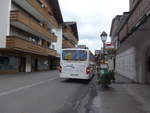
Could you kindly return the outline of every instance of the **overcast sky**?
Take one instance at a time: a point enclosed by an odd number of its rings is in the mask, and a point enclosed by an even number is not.
[[[59,0],[60,5],[64,21],[75,21],[77,22],[79,37],[79,44],[83,44],[87,45],[94,53],[94,50],[99,49],[103,46],[102,45],[101,40],[99,35],[101,34],[104,29],[108,34],[108,36],[110,32],[111,22],[115,15],[121,14],[126,11],[129,11],[129,0]],[[109,41],[110,41],[110,39],[106,40]]]

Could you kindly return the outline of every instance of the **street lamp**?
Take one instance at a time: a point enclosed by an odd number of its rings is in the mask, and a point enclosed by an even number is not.
[[[104,56],[103,60],[105,61],[105,45],[107,38],[107,34],[104,30],[100,36],[103,43],[103,52]]]

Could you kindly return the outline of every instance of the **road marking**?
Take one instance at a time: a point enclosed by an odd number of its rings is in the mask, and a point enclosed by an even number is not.
[[[32,88],[32,87],[40,85],[53,80],[57,79],[58,77],[54,78],[53,78],[42,81],[36,83],[30,84],[32,85],[27,85],[23,87],[21,87],[14,89],[9,90],[9,91],[2,92],[1,91],[0,96],[10,95],[9,94],[17,92],[25,89]]]

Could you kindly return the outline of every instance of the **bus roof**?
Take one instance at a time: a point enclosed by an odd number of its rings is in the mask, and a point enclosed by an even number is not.
[[[88,49],[76,48],[66,48],[61,50],[86,50],[91,51]]]

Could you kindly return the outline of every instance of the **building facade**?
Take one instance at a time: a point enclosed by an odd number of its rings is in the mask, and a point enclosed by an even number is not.
[[[62,41],[62,26],[63,21],[60,9],[58,2],[58,0],[4,0],[2,4],[0,4],[1,9],[0,12],[3,16],[0,19],[0,73],[26,72],[30,72],[48,70],[52,68],[53,68],[53,63],[54,65],[56,59],[58,59],[58,54],[61,47],[58,46],[60,42],[61,39]]]
[[[118,15],[112,20],[111,31],[110,32],[111,42],[114,46],[114,49],[118,49],[118,48],[120,45],[120,41],[118,37],[120,36],[118,35],[121,28],[126,21],[127,17],[129,16],[129,12],[124,12],[123,15]]]
[[[130,13],[125,22],[120,23],[122,24],[118,31],[119,31],[117,35],[120,45],[117,51],[116,58],[116,72],[135,81],[136,82],[140,83],[144,83],[149,84],[150,82],[150,50],[150,38],[149,40],[150,32],[150,1],[148,0],[130,0]]]
[[[62,44],[62,48],[76,48],[78,44],[79,39],[78,34],[77,26],[76,22],[64,22],[63,25],[63,37]]]
[[[120,48],[119,32],[121,28],[126,21],[129,15],[129,12],[124,12],[123,15],[117,15],[112,21],[111,30],[110,30],[111,44],[114,46],[113,53],[114,54],[111,60],[111,64],[113,64],[113,70],[114,70],[118,69],[116,67],[116,60],[115,51],[118,50],[119,46]]]
[[[83,49],[90,49],[85,45],[79,45],[76,47]]]

